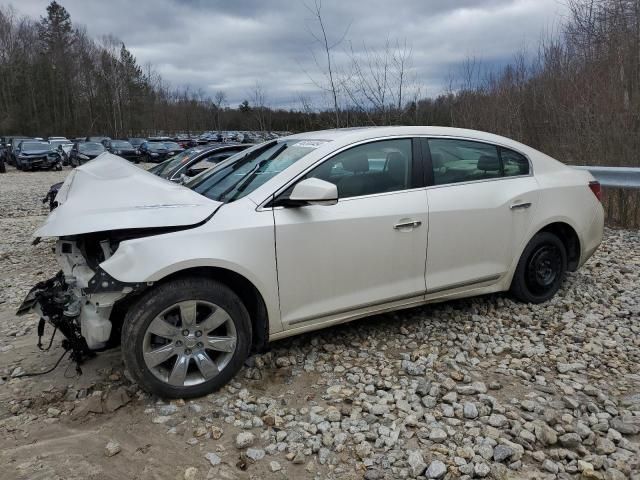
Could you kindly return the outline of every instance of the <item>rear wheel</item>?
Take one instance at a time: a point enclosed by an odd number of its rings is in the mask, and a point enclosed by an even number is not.
[[[218,282],[202,278],[185,278],[162,284],[143,295],[128,311],[122,330],[122,350],[126,366],[132,375],[143,388],[162,397],[173,398],[187,398],[205,395],[222,387],[238,372],[249,353],[251,338],[251,325],[248,313],[238,296],[226,286]]]
[[[548,232],[540,232],[534,236],[524,250],[517,266],[511,286],[511,292],[517,298],[525,302],[534,303],[541,303],[553,297],[559,289],[566,273],[567,265],[567,255],[565,246],[557,236]]]

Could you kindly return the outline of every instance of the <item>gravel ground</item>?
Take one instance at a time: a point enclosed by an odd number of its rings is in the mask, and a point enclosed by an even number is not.
[[[0,478],[177,478],[537,478],[640,479],[640,232],[607,229],[604,243],[585,267],[569,276],[558,296],[544,305],[524,305],[502,294],[451,302],[384,315],[274,343],[269,353],[252,357],[234,381],[221,391],[195,401],[166,403],[142,393],[124,375],[118,351],[104,353],[84,365],[85,375],[71,379],[56,373],[37,379],[11,378],[12,372],[49,367],[58,353],[35,357],[35,318],[17,320],[11,313],[33,283],[57,271],[47,242],[34,247],[28,243],[33,229],[42,221],[47,210],[38,203],[50,184],[62,179],[69,171],[25,173],[12,170],[0,178],[1,226],[0,257],[0,363],[0,463],[7,466]],[[52,456],[53,443],[33,441],[37,435],[59,440],[65,446]]]

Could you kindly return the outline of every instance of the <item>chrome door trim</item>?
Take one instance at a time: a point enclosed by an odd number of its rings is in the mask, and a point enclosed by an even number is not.
[[[473,280],[455,283],[440,287],[431,290],[427,289],[427,295],[460,288],[474,285],[488,282],[497,280],[502,276],[499,274],[498,274],[477,278]]]
[[[285,328],[295,325],[341,314],[348,313],[352,313],[354,317],[361,313],[355,313],[355,311],[367,308],[382,306],[405,300],[414,299],[411,303],[415,302],[418,303],[424,301],[424,293],[419,294],[414,294],[395,297],[383,301],[366,303],[332,311],[326,312],[321,315],[316,315],[299,318],[288,323]],[[346,318],[352,317],[351,315],[347,315]]]
[[[393,228],[397,230],[408,228],[412,228],[412,229],[420,227],[422,225],[422,221],[418,221],[412,220],[413,221],[409,221],[401,223],[395,224]]]
[[[512,210],[521,209],[527,209],[531,207],[533,203],[529,202],[523,202],[521,203],[517,203],[510,205],[510,209]]]

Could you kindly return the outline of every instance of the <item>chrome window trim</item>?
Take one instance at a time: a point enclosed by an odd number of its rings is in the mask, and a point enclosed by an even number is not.
[[[473,180],[465,182],[458,182],[434,185],[429,185],[412,189],[385,192],[341,199],[344,201],[351,199],[358,199],[413,190],[429,189],[446,187],[454,185],[463,185],[494,181],[506,180],[519,178],[534,177],[533,163],[530,156],[518,149],[500,142],[493,142],[472,137],[449,135],[425,134],[404,134],[400,135],[391,135],[376,137],[360,141],[344,146],[337,150],[320,159],[314,163],[297,176],[287,182],[257,206],[256,211],[280,209],[285,207],[276,207],[268,208],[264,206],[279,195],[291,185],[323,162],[328,161],[336,155],[348,149],[364,144],[383,140],[425,138],[460,140],[470,141],[508,149],[513,151],[523,156],[527,159],[529,166],[529,174],[523,175],[503,176],[489,179]],[[422,159],[424,165],[426,163],[425,159]]]
[[[461,185],[500,180],[506,180],[514,178],[534,177],[533,163],[531,159],[528,155],[517,149],[503,144],[484,140],[480,140],[468,137],[464,137],[448,135],[417,135],[416,138],[426,138],[428,142],[429,138],[439,139],[462,140],[485,144],[497,147],[501,147],[515,152],[521,155],[527,159],[529,166],[529,173],[524,175],[503,176],[487,179],[475,180],[471,180],[463,182],[457,182],[428,185],[427,188],[437,188],[455,185]]]

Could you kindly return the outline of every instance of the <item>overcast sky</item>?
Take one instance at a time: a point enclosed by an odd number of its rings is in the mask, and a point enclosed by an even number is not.
[[[311,33],[318,28],[303,0],[58,0],[69,12],[74,23],[84,25],[95,38],[111,34],[122,40],[142,64],[150,62],[165,80],[176,86],[190,85],[211,95],[222,89],[233,107],[250,96],[258,81],[261,85],[271,106],[294,107],[300,95],[309,96],[317,107],[324,102],[322,95],[311,79],[322,79],[313,58],[321,52]],[[532,51],[543,32],[557,30],[564,14],[563,0],[323,0],[322,9],[330,40],[335,41],[347,33],[342,43],[335,48],[336,62],[342,64],[351,45],[358,52],[364,45],[373,50],[382,48],[386,40],[406,42],[412,49],[412,72],[429,96],[435,96],[446,87],[450,74],[457,72],[464,58],[474,56],[486,65],[500,65],[510,60],[515,52],[527,46]],[[44,16],[48,0],[13,0],[10,4],[19,12],[34,17]]]

